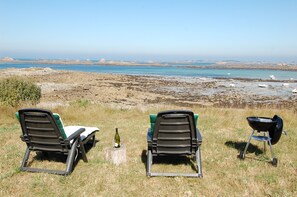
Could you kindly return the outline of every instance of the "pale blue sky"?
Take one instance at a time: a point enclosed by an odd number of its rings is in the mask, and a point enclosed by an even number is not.
[[[203,59],[218,60],[223,59],[281,61],[297,61],[297,0],[203,0],[110,0],[106,1],[92,0],[18,0],[0,0],[0,58],[6,56],[17,58],[45,58],[98,59],[102,58],[120,60],[194,60]]]

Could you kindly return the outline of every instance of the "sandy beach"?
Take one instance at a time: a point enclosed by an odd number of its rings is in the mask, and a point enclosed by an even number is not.
[[[252,79],[220,79],[189,77],[164,77],[105,74],[54,70],[50,68],[25,68],[23,69],[9,68],[0,71],[0,79],[13,76],[19,76],[31,79],[41,87],[42,91],[42,97],[38,107],[47,107],[64,106],[76,101],[85,100],[95,103],[112,106],[112,107],[129,108],[133,107],[144,108],[152,106],[162,106],[167,105],[183,107],[187,107],[195,105],[204,106],[235,107],[253,107],[264,106],[283,107],[287,108],[296,107],[297,95],[292,94],[292,89],[297,88],[297,81],[264,80]],[[259,87],[265,83],[265,87]]]

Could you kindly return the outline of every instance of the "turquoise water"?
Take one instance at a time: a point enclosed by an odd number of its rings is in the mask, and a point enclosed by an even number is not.
[[[106,73],[136,75],[166,76],[198,77],[219,78],[241,78],[264,79],[270,79],[269,75],[274,75],[276,79],[280,80],[284,80],[297,79],[297,72],[295,71],[266,70],[237,69],[217,69],[209,68],[207,63],[196,64],[199,65],[204,65],[206,68],[189,68],[182,65],[174,65],[161,67],[153,66],[122,66],[100,65],[74,65],[52,64],[39,64],[17,63],[0,63],[0,69],[11,68],[22,68],[39,67],[43,68],[48,67],[58,70],[66,70],[87,72]]]

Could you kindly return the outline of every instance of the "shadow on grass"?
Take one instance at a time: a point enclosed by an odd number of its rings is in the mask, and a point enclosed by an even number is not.
[[[246,145],[246,142],[238,142],[232,141],[228,141],[224,144],[228,147],[236,149],[239,151],[243,151]],[[250,143],[247,150],[247,153],[255,153],[256,155],[264,153],[263,152],[259,147],[254,145]]]
[[[263,150],[254,145],[250,143],[248,148],[246,152],[246,154],[249,153],[254,153],[257,157],[253,157],[245,155],[245,158],[247,158],[247,157],[254,160],[261,161],[265,161],[269,163],[272,163],[272,160],[265,155]],[[224,144],[228,147],[237,149],[239,152],[244,150],[245,146],[246,146],[246,142],[240,142],[228,141]],[[237,155],[238,158],[241,159],[240,156],[241,155]],[[258,157],[259,156],[260,154],[260,157]]]
[[[37,151],[35,156],[28,162],[28,166],[29,166],[35,161],[41,161],[45,160],[50,161],[61,163],[64,163],[66,166],[67,159],[67,155],[62,154],[60,153],[40,151]],[[85,151],[87,157],[87,153],[93,148],[93,144],[88,142],[84,146]],[[82,154],[78,153],[77,158],[76,160],[75,158],[73,165],[73,169],[75,168],[78,162],[78,161],[82,159]],[[99,140],[95,140],[95,146],[98,141],[99,143]],[[34,152],[33,150],[31,153]],[[76,150],[79,151],[79,149]]]
[[[195,171],[199,170],[196,167],[195,157],[183,156],[173,156],[175,155],[165,156],[166,155],[162,156],[153,157],[153,164],[160,164],[177,165],[191,165],[191,168]],[[143,150],[141,155],[141,159],[146,169],[147,155],[147,150]]]

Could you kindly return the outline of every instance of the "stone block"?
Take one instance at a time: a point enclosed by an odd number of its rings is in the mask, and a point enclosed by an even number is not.
[[[105,159],[116,165],[123,164],[121,163],[126,163],[127,159],[126,152],[126,146],[123,144],[121,144],[121,147],[117,148],[112,147],[110,148],[105,149]]]

